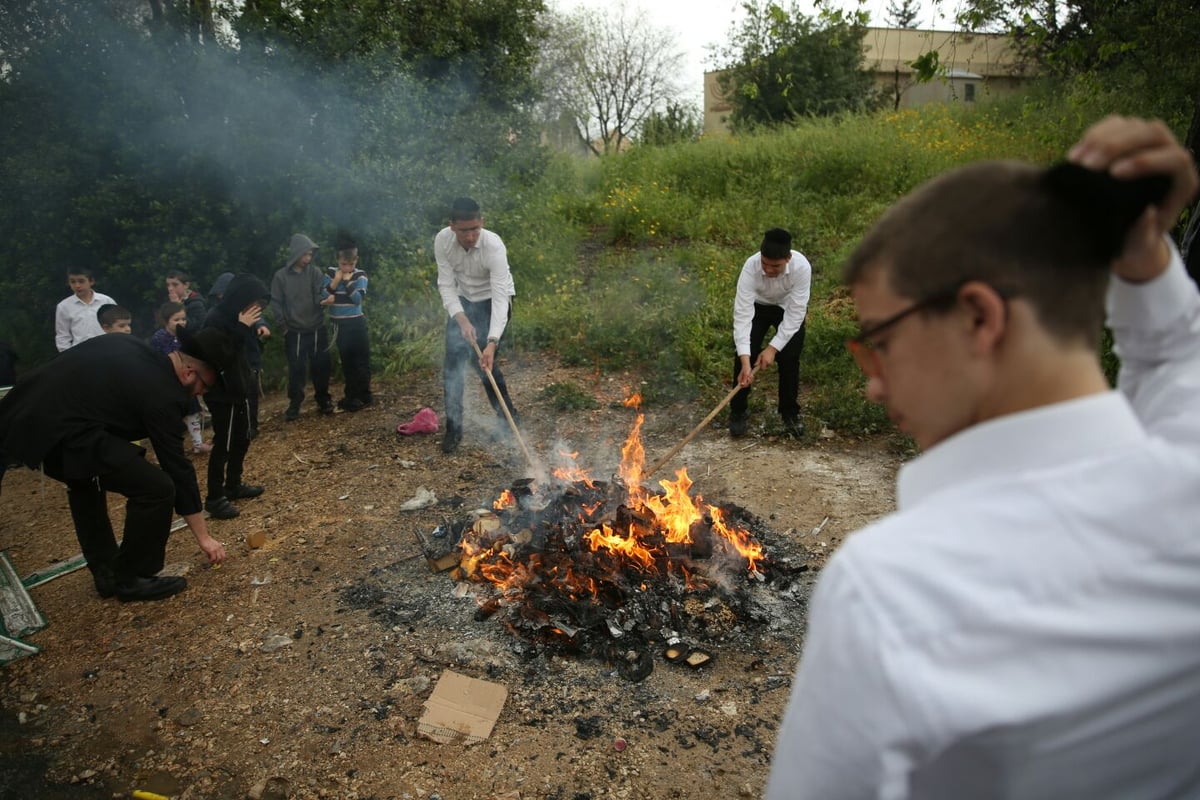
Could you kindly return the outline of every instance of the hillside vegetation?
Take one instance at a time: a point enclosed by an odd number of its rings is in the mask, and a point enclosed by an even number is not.
[[[647,402],[686,395],[716,402],[731,384],[731,308],[738,272],[768,227],[786,227],[815,267],[803,366],[805,412],[810,420],[847,433],[871,433],[886,427],[886,417],[863,398],[862,381],[842,343],[856,328],[852,306],[840,281],[840,264],[873,220],[899,196],[942,170],[982,158],[1018,158],[1044,164],[1058,157],[1095,115],[1051,113],[1028,101],[963,112],[943,107],[810,121],[781,130],[731,138],[713,138],[661,148],[644,147],[612,159],[554,162],[539,185],[513,198],[489,220],[508,244],[520,298],[513,330],[518,347],[554,350],[569,363],[590,363],[601,369],[633,367],[642,374]],[[773,374],[766,375],[753,401],[760,409],[773,407]]]

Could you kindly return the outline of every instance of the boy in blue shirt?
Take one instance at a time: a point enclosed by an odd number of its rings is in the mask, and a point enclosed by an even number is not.
[[[357,246],[352,242],[344,242],[337,251],[337,266],[329,268],[324,279],[323,290],[330,302],[328,306],[330,318],[333,323],[345,381],[344,397],[337,405],[345,411],[355,412],[372,403],[369,338],[366,321],[362,306],[368,285],[367,273],[357,267],[358,259]]]

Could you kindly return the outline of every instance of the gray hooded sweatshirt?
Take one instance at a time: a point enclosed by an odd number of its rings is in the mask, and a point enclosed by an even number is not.
[[[283,322],[288,330],[304,333],[316,331],[324,325],[325,319],[324,306],[321,306],[323,274],[312,261],[300,271],[295,268],[296,262],[309,250],[317,250],[318,246],[304,234],[294,234],[289,243],[289,257],[285,266],[276,271],[271,282],[271,312],[275,319]]]

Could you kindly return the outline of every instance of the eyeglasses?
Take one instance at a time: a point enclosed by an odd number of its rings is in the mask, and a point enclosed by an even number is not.
[[[963,281],[947,289],[933,293],[869,328],[862,330],[854,337],[847,339],[846,344],[861,371],[869,378],[878,377],[883,370],[876,344],[872,340],[888,329],[893,327],[906,318],[922,310],[951,304],[957,297],[959,291],[967,281]]]

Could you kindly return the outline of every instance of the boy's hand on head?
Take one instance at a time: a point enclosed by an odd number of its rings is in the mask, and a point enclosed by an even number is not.
[[[1159,207],[1150,208],[1129,234],[1124,254],[1113,264],[1114,273],[1128,281],[1139,282],[1155,278],[1166,266],[1167,253],[1163,236],[1174,227],[1180,213],[1194,197],[1200,182],[1193,159],[1161,121],[1115,116],[1109,116],[1089,128],[1068,154],[1068,159],[1088,168],[1107,171],[1117,178],[1129,179],[1152,174],[1162,174],[1171,178],[1171,189]]]

